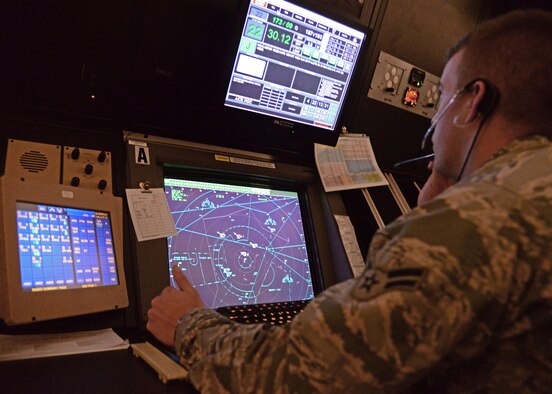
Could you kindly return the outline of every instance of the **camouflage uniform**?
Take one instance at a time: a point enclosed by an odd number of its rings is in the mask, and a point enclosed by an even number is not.
[[[370,264],[361,277],[338,284],[321,293],[290,325],[280,327],[235,324],[211,310],[193,310],[184,317],[176,332],[176,348],[182,364],[190,369],[190,380],[201,392],[280,393],[457,392],[551,392],[552,385],[552,143],[543,137],[535,136],[513,141],[470,177],[443,193],[438,198],[400,218],[374,236],[369,253]]]

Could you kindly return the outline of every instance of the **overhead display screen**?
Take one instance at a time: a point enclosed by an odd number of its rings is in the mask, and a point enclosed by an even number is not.
[[[168,238],[169,264],[179,266],[199,293],[207,306],[214,308],[218,307],[287,301],[308,300],[314,296],[298,193],[290,191],[170,178],[164,178],[165,190],[170,209],[179,234]]]
[[[366,37],[365,33],[292,3],[281,0],[262,1],[252,0],[249,6],[226,95],[225,105],[250,111],[294,122],[298,122],[329,130],[334,130],[343,107],[354,69],[357,63],[361,46]]]

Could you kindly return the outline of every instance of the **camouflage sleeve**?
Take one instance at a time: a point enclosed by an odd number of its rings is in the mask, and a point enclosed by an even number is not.
[[[335,285],[319,295],[288,326],[242,325],[231,322],[211,310],[196,310],[185,316],[177,331],[177,349],[182,363],[189,368],[191,382],[203,392],[270,393],[394,392],[403,390],[424,375],[432,366],[446,358],[471,356],[487,346],[493,326],[502,314],[512,275],[507,265],[501,266],[487,255],[488,248],[503,247],[496,258],[510,258],[507,240],[497,234],[507,218],[492,217],[493,211],[481,194],[468,202],[466,218],[462,216],[443,199],[414,211],[377,234],[373,240],[370,253],[371,267],[360,277]],[[483,224],[475,227],[473,215]],[[492,245],[486,243],[485,239],[495,239]]]
[[[379,271],[368,271],[361,281],[349,281],[333,287],[318,297],[291,324],[281,327],[262,325],[242,325],[232,322],[210,310],[195,310],[185,317],[178,329],[177,346],[182,364],[189,368],[191,381],[201,392],[266,393],[326,393],[345,392],[350,393],[387,392],[404,387],[440,358],[454,340],[455,327],[459,327],[469,316],[464,316],[469,308],[460,301],[447,305],[448,312],[438,308],[406,281],[419,282],[419,274],[394,276],[397,282],[381,280]]]

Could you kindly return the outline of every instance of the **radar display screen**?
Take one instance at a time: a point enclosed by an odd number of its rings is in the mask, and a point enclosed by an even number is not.
[[[164,183],[169,207],[179,234],[168,238],[169,266],[178,265],[199,293],[207,306],[213,308],[229,306],[288,301],[307,300],[314,296],[298,193],[290,191],[179,179],[165,178]]]

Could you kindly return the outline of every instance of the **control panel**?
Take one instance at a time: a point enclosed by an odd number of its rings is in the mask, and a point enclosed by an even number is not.
[[[0,317],[8,326],[81,315],[122,308],[129,305],[123,266],[123,249],[122,198],[112,195],[111,156],[109,152],[27,141],[8,139],[4,173],[0,178],[0,231],[2,238],[0,245]]]
[[[86,149],[78,147],[53,145],[28,141],[9,139],[10,156],[6,162],[5,173],[13,177],[17,177],[23,180],[35,180],[50,184],[61,184],[86,189],[112,193],[112,180],[111,153],[106,151]]]
[[[381,51],[377,63],[368,93],[368,97],[425,117],[430,118],[436,113],[439,102],[439,77],[431,74],[400,59]]]
[[[81,188],[112,192],[111,161],[111,153],[107,151],[103,151],[80,148],[80,147],[65,146],[63,152],[63,184]]]

